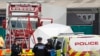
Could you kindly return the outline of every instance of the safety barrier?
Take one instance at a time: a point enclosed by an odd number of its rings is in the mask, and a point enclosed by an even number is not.
[[[32,49],[23,49],[22,52],[21,56],[34,56],[34,52],[33,54]]]
[[[34,56],[34,52],[33,54],[32,49],[23,49],[21,54],[18,55],[23,56]],[[10,56],[11,54],[11,50],[9,49],[0,49],[0,56]]]
[[[11,52],[11,50],[9,49],[0,49],[0,56],[10,56]]]

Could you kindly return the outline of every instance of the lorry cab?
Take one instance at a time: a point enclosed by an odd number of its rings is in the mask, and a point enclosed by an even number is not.
[[[48,23],[52,23],[52,18],[41,18],[41,4],[37,2],[36,3],[32,2],[33,3],[27,2],[8,2],[7,5],[6,18],[7,19],[3,20],[2,25],[5,30],[6,30],[6,35],[5,40],[6,44],[5,42],[6,46],[6,48],[11,48],[11,46],[14,42],[14,39],[18,39],[21,44],[22,47],[24,47],[24,44],[28,46],[25,48],[30,48],[31,43],[30,45],[30,39],[34,39],[31,41],[35,42],[32,44],[35,44],[37,42],[35,37],[34,36],[34,32],[36,28],[41,26],[44,25],[44,24],[50,22]]]

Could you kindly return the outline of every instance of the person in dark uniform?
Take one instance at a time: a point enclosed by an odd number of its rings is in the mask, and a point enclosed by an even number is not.
[[[51,53],[52,49],[55,49],[53,48],[52,39],[48,39],[46,45],[45,44],[46,48],[46,52],[47,50],[46,56],[51,56]]]
[[[32,50],[32,51],[35,55],[33,56],[46,56],[46,49],[44,44],[42,43],[40,42],[42,42],[42,38],[40,37],[37,38],[38,42],[39,43],[35,44],[35,45]]]
[[[22,49],[20,45],[19,46],[19,41],[17,40],[16,39],[13,45],[12,43],[11,50],[11,56],[19,56],[19,55],[22,51]]]

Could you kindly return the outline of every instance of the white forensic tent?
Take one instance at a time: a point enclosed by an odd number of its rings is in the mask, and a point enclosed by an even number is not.
[[[43,39],[43,41],[41,42],[46,43],[47,41],[47,39],[52,37],[55,36],[59,35],[61,33],[73,33],[72,28],[71,30],[70,26],[66,26],[66,25],[51,23],[53,24],[47,24],[43,26],[37,28],[35,32],[34,31],[34,36],[35,38],[40,37],[44,38]]]

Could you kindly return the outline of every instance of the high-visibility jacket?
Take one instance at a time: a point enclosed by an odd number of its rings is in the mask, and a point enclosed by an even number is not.
[[[0,47],[4,47],[4,42],[3,37],[0,36]]]

